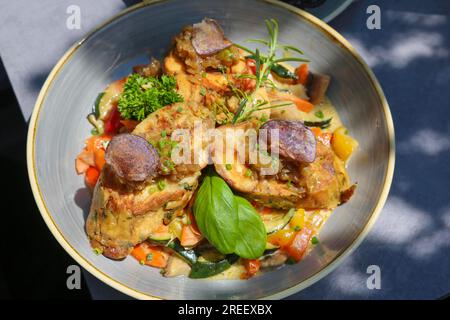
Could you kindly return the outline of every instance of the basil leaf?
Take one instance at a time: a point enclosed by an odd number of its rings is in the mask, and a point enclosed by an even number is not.
[[[237,207],[239,223],[238,225],[239,237],[236,242],[235,251],[236,254],[243,258],[254,259],[261,257],[265,251],[267,236],[264,224],[260,216],[249,202],[245,199],[235,195],[235,199]]]
[[[202,184],[198,191],[193,208],[193,212],[200,231],[207,239],[218,251],[224,254],[234,253],[236,241],[238,237],[238,213],[233,192],[223,179],[218,176],[213,170],[208,170],[205,176]]]

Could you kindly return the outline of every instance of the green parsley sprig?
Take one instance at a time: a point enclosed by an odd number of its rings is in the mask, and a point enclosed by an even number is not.
[[[127,80],[124,86],[124,90],[120,97],[118,104],[118,109],[123,119],[131,119],[140,121],[144,119],[153,112],[165,106],[178,102],[182,102],[183,98],[175,91],[176,87],[176,79],[171,76],[163,75],[159,78],[153,77],[144,77],[138,74],[132,74]]]

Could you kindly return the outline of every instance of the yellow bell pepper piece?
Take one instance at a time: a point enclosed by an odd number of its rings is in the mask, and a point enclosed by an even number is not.
[[[345,161],[347,160],[358,146],[358,142],[354,139],[348,135],[346,127],[338,127],[334,132],[331,140],[331,144],[334,151],[339,158]]]
[[[291,219],[289,224],[291,228],[297,231],[304,227],[305,223],[305,210],[300,208],[300,209],[297,210],[294,215]]]

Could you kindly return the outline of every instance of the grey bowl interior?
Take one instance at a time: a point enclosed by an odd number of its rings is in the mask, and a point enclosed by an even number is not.
[[[29,140],[29,169],[35,196],[45,219],[53,233],[74,258],[96,276],[116,288],[136,297],[156,297],[172,299],[217,298],[239,299],[246,298],[281,297],[303,288],[327,273],[340,258],[357,244],[370,226],[383,203],[390,184],[393,162],[393,130],[389,111],[382,93],[364,64],[359,61],[349,49],[312,20],[273,3],[256,0],[222,1],[199,0],[195,1],[169,0],[133,9],[117,18],[93,33],[75,49],[50,77],[32,119]],[[186,278],[163,278],[156,269],[143,267],[131,258],[118,262],[93,254],[84,230],[84,224],[90,201],[89,192],[85,189],[82,177],[75,175],[74,160],[90,131],[86,116],[90,111],[96,96],[108,83],[129,73],[133,64],[145,61],[148,54],[160,58],[168,49],[172,38],[184,26],[200,20],[205,16],[217,19],[232,40],[241,43],[248,38],[266,38],[264,18],[277,18],[280,24],[280,42],[292,44],[302,48],[311,61],[311,69],[331,75],[333,80],[328,94],[351,133],[360,142],[360,147],[349,163],[351,178],[359,184],[354,198],[346,205],[338,208],[325,225],[320,234],[321,243],[299,264],[284,267],[247,281],[223,281],[193,280]]]

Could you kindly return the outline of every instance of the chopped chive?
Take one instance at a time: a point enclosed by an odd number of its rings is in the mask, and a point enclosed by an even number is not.
[[[206,89],[203,87],[201,87],[200,92],[201,95],[204,96],[206,95]]]
[[[297,226],[294,227],[294,231],[300,231],[301,229],[301,227],[297,225]]]
[[[145,265],[145,261],[143,260],[141,260],[139,261],[140,265]]]
[[[287,183],[287,185],[290,189],[293,185],[291,180],[290,179]]]
[[[183,109],[180,105],[177,109],[177,112],[182,112],[183,110]]]
[[[167,159],[164,161],[164,165],[170,169],[171,170],[173,170],[175,167],[174,163],[170,159]]]
[[[252,175],[252,171],[249,169],[247,169],[245,173],[246,178],[247,177],[250,177]]]
[[[264,123],[268,121],[268,119],[266,115],[264,113],[260,118],[259,120]]]
[[[151,253],[147,254],[146,259],[146,261],[152,261],[153,257],[153,255],[154,254]]]
[[[232,165],[230,164],[226,164],[225,168],[226,166],[226,170],[228,170],[228,171],[232,170]]]
[[[311,243],[314,245],[318,244],[319,242],[318,238],[315,236],[313,236],[311,240]]]
[[[320,119],[323,119],[324,117],[324,113],[320,110],[316,112],[315,111],[315,116]]]
[[[103,250],[100,248],[94,248],[93,250],[94,254],[99,255],[103,253]]]
[[[167,131],[165,130],[164,129],[161,133],[161,137],[165,138],[167,135]]]
[[[164,189],[166,186],[166,184],[164,180],[159,180],[157,184],[157,186],[160,191],[164,190]]]
[[[158,145],[160,149],[163,149],[165,147],[166,143],[166,141],[162,139],[158,141]]]

